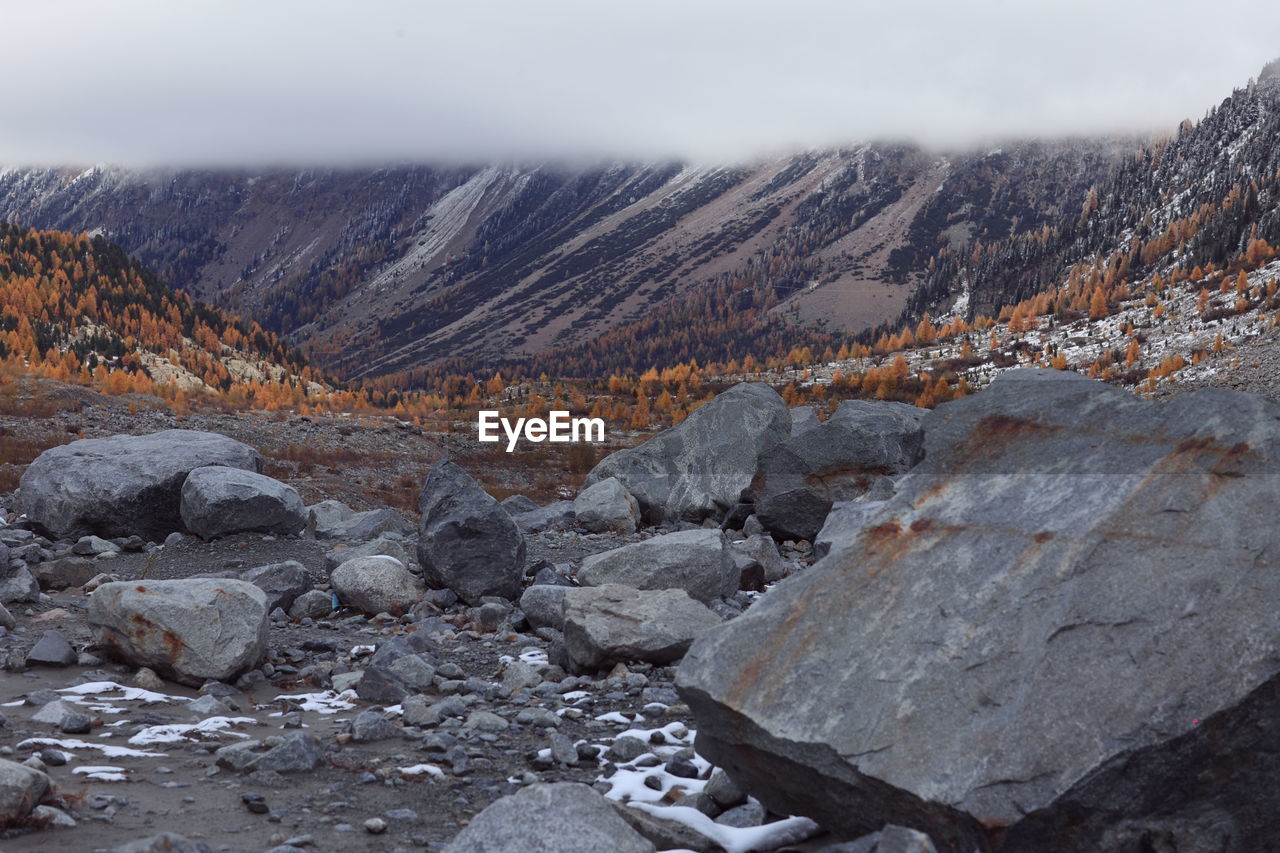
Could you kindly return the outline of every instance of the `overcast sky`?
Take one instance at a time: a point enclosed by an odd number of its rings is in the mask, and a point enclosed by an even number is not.
[[[1124,0],[949,0],[770,0],[424,0],[420,2],[236,0],[0,0],[0,67],[5,83],[0,125],[0,161],[11,165],[116,163],[144,165],[327,163],[560,156],[678,157],[707,161],[742,159],[789,149],[904,137],[935,145],[968,144],[1015,136],[1170,130],[1184,117],[1198,118],[1280,53],[1280,4],[1248,0],[1128,2]]]

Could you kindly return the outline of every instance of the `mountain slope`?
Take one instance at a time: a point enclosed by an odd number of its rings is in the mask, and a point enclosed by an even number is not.
[[[770,306],[759,327],[782,320],[833,330],[858,330],[896,319],[927,272],[928,260],[941,245],[961,249],[1054,221],[1080,201],[1132,144],[1105,140],[1007,146],[1002,151],[940,156],[909,146],[882,145],[808,153],[735,167],[695,167],[678,164],[610,164],[575,168],[546,164],[437,168],[422,166],[360,171],[134,172],[104,167],[85,171],[10,169],[0,174],[0,217],[36,226],[101,233],[125,246],[177,287],[240,310],[305,347],[317,363],[354,377],[387,374],[452,357],[474,367],[587,345],[612,331],[663,318],[675,326],[688,314],[675,298],[713,288],[760,288]]]

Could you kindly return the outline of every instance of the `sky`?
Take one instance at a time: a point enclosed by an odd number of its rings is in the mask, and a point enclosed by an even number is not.
[[[284,0],[0,0],[0,71],[7,82],[0,120],[0,162],[11,165],[118,164],[129,166],[358,165],[382,162],[556,158],[676,158],[702,162],[738,161],[801,149],[898,138],[945,149],[1017,137],[1172,131],[1183,118],[1198,118],[1280,54],[1280,3],[1243,0],[1132,2],[1121,0],[955,0],[951,2],[832,0],[365,0],[346,3]]]

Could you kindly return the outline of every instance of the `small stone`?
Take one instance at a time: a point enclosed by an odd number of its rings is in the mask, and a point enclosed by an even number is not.
[[[366,820],[363,824],[365,830],[371,834],[381,834],[385,832],[387,827],[387,823],[383,818],[375,817]]]
[[[255,793],[245,793],[241,795],[242,801],[250,812],[256,814],[265,814],[269,812],[269,808],[263,795]]]
[[[40,665],[62,667],[74,665],[77,661],[77,654],[74,649],[63,635],[57,631],[51,630],[44,632],[40,639],[25,657],[27,666]]]
[[[163,680],[151,669],[147,667],[141,667],[130,680],[132,685],[147,690],[158,692],[163,691],[165,686]]]

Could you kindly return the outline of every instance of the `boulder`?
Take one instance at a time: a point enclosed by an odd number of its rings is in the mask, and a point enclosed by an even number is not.
[[[562,500],[525,512],[512,515],[512,519],[521,531],[527,533],[532,533],[571,528],[576,522],[573,501]]]
[[[58,590],[82,586],[99,573],[93,562],[81,556],[69,556],[41,563],[34,567],[34,576],[41,589]]]
[[[907,471],[919,461],[924,450],[921,423],[927,410],[901,403],[845,400],[826,422],[795,436],[763,454],[753,485],[756,516],[777,539],[811,539],[818,534],[833,503],[852,499],[867,492],[878,478]]]
[[[821,425],[816,411],[811,406],[798,406],[790,410],[792,424],[791,429],[791,436],[794,437],[807,432]]]
[[[498,503],[509,514],[513,516],[537,510],[539,507],[536,502],[521,493],[507,497]]]
[[[578,672],[594,672],[620,662],[638,661],[668,664],[681,658],[697,635],[721,623],[720,617],[680,589],[644,591],[615,584],[567,589],[564,600],[564,644],[571,668]]]
[[[563,623],[564,596],[571,586],[555,584],[536,584],[526,589],[519,600],[519,606],[531,626],[535,631],[540,628],[549,627],[561,631]]]
[[[311,590],[313,586],[310,574],[304,565],[293,560],[253,567],[240,573],[239,578],[255,585],[266,594],[268,614],[278,608],[288,611],[297,597]]]
[[[774,812],[807,814],[832,832],[854,838],[892,823],[926,832],[943,853],[993,850],[987,829],[1002,828],[1001,852],[1155,849],[1261,849],[1280,834],[1280,761],[1280,660],[1270,639],[1280,634],[1280,530],[1273,518],[1280,487],[1280,406],[1257,396],[1217,390],[1188,392],[1158,404],[1116,388],[1057,371],[1011,371],[981,393],[940,406],[925,419],[925,457],[860,537],[764,595],[744,615],[698,637],[678,671],[677,687],[697,718],[699,752],[725,769]]]
[[[267,595],[250,582],[233,579],[192,578],[179,580],[135,581],[106,583],[96,589],[89,598],[88,619],[96,644],[114,656],[134,666],[145,666],[173,680],[196,687],[209,680],[229,682],[257,664],[265,652],[268,632]]]
[[[635,448],[618,451],[606,457],[590,472],[586,481],[589,486],[614,476],[639,503],[644,522],[653,525],[683,520],[698,523],[709,517],[720,518],[737,503],[742,491],[750,486],[761,456],[791,436],[791,417],[781,397],[768,385],[761,383],[741,383],[715,397],[678,425],[655,436]]]
[[[389,536],[380,536],[372,541],[348,547],[340,545],[326,553],[326,561],[330,571],[345,562],[359,557],[378,556],[388,556],[396,559],[406,566],[410,564],[412,557],[403,541]]]
[[[578,525],[593,533],[610,532],[622,534],[635,533],[640,516],[639,505],[616,478],[610,477],[597,482],[583,490],[572,503]]]
[[[165,832],[157,835],[120,845],[112,849],[112,853],[213,853],[213,849],[203,841],[190,839],[177,833]]]
[[[417,550],[419,563],[429,586],[451,589],[468,604],[478,605],[483,597],[492,595],[514,600],[520,595],[525,559],[525,542],[520,530],[505,510],[456,464],[446,460],[431,468],[420,497],[421,521]]]
[[[328,499],[306,507],[307,521],[307,529],[310,534],[320,539],[337,538],[336,534],[341,528],[342,524],[350,519],[356,514],[354,510],[344,503],[335,499]]]
[[[330,575],[330,582],[342,604],[356,608],[371,615],[385,612],[401,616],[423,597],[424,588],[419,579],[397,560],[383,556],[357,558],[343,563]]]
[[[77,661],[78,657],[76,652],[64,635],[54,630],[46,630],[27,654],[25,660],[28,666],[37,665],[63,667],[74,665]]]
[[[718,529],[694,529],[656,536],[646,540],[583,558],[578,575],[579,582],[586,586],[620,584],[643,590],[681,589],[702,602],[732,596],[739,588],[740,570],[727,549],[724,533]]]
[[[367,541],[387,533],[393,533],[405,536],[411,535],[414,531],[414,526],[395,510],[384,507],[353,514],[333,528],[331,538],[353,541]]]
[[[29,602],[35,602],[39,600],[40,594],[40,587],[36,578],[28,568],[20,563],[16,565],[11,562],[8,566],[0,566],[0,603]]]
[[[333,610],[331,593],[313,589],[299,595],[287,611],[290,617],[296,620],[307,618],[318,619],[329,615]]]
[[[524,787],[516,793],[501,798],[475,816],[444,850],[448,853],[496,853],[500,851],[520,851],[524,853],[654,853],[654,845],[630,827],[603,796],[584,784],[567,782],[552,784],[540,783]]]
[[[774,540],[766,534],[756,534],[743,540],[727,542],[728,551],[743,579],[740,583],[745,589],[747,585],[745,578],[758,576],[760,584],[775,583],[788,575],[792,569],[782,557]]]
[[[188,529],[205,540],[243,532],[257,532],[287,535],[300,532],[306,523],[305,508],[301,498],[295,489],[272,478],[250,471],[218,466],[208,466],[191,470],[181,490],[181,518]]]
[[[187,430],[169,430],[148,435],[82,439],[45,451],[30,464],[20,480],[19,493],[20,506],[40,532],[59,540],[94,534],[107,538],[137,535],[156,542],[183,526],[180,511],[181,490],[189,472],[197,468],[216,465],[256,472],[262,469],[263,459],[251,446],[219,434]]]
[[[27,818],[45,796],[52,786],[50,778],[44,773],[9,760],[0,758],[0,826],[12,824]]]

